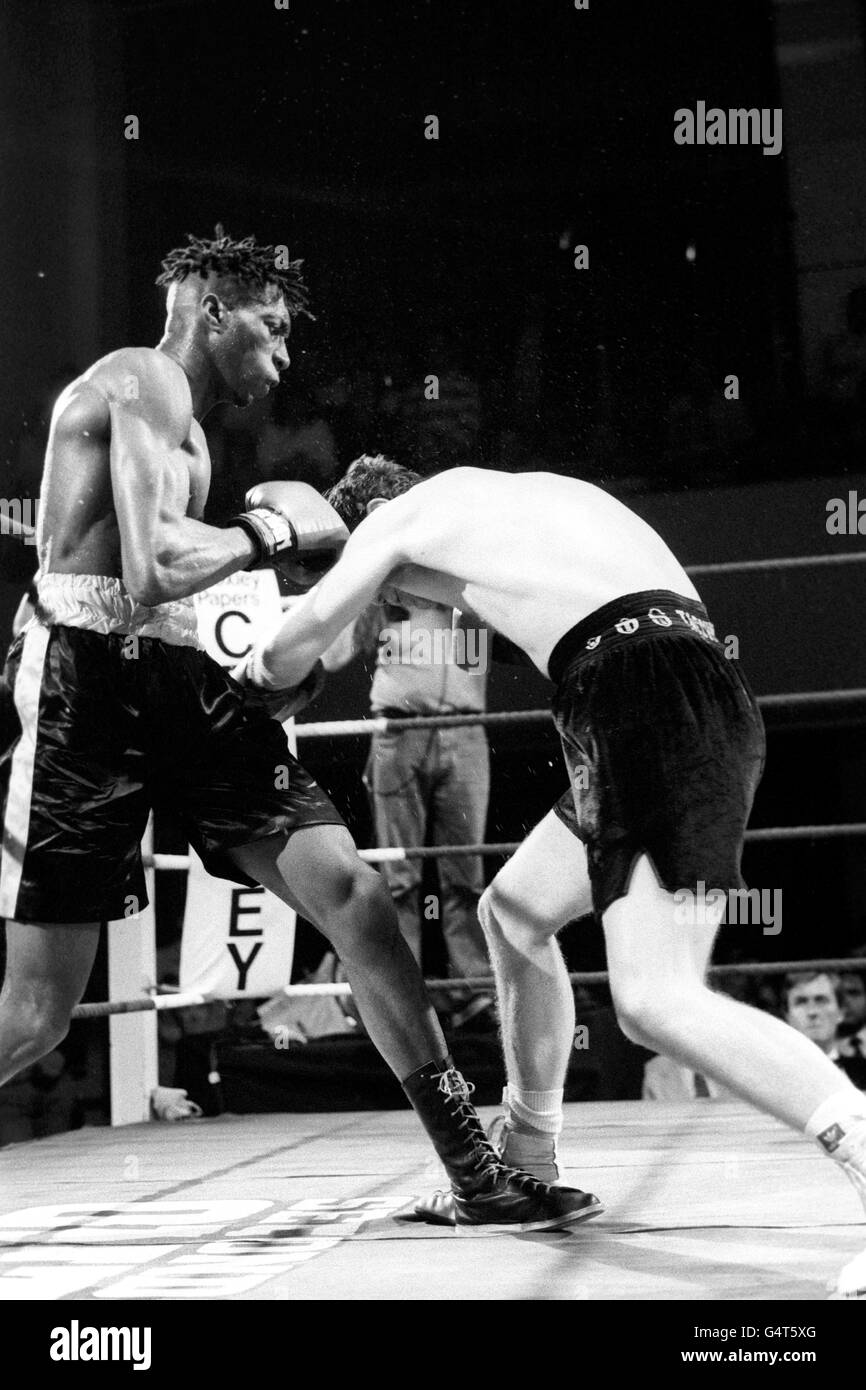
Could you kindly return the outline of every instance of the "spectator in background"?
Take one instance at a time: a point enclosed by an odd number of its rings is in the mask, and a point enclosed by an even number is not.
[[[339,669],[360,651],[377,651],[370,697],[374,716],[407,719],[439,714],[482,713],[486,707],[488,629],[457,623],[453,610],[393,589],[384,604],[374,606],[336,641],[322,659],[327,670]],[[377,839],[381,847],[482,843],[485,838],[490,777],[488,744],[482,725],[411,729],[373,735],[365,778],[371,796]],[[423,861],[413,858],[380,866],[393,895],[401,930],[420,965],[422,958],[422,921],[441,922],[451,976],[482,977],[492,973],[484,938],[477,916],[477,905],[485,884],[480,855],[437,858],[440,897],[421,904]],[[493,998],[487,993],[452,995],[452,1026],[495,1026]]]
[[[789,1025],[812,1040],[860,1089],[866,1089],[866,1059],[841,1056],[839,1042],[839,1031],[842,1020],[842,1011],[839,999],[839,977],[825,972],[810,971],[792,973],[786,976],[784,989],[785,1019]]]
[[[647,1062],[644,1069],[642,1096],[643,1100],[675,1102],[697,1099],[730,1100],[735,1102],[739,1099],[714,1080],[690,1069],[663,1055],[657,1055]]]
[[[840,976],[838,993],[843,1016],[842,1024],[840,1028],[839,1049],[843,1058],[862,1057],[866,1066],[866,971],[851,971]]]

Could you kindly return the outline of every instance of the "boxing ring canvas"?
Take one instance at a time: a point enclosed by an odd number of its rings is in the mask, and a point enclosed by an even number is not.
[[[417,1196],[444,1181],[420,1126],[411,1112],[317,1115],[275,1115],[81,1130],[0,1152],[0,1300],[135,1300],[503,1300],[822,1301],[827,1281],[862,1245],[861,1205],[842,1173],[831,1174],[819,1151],[781,1125],[739,1104],[695,1100],[687,1104],[602,1102],[568,1106],[562,1144],[567,1177],[599,1193],[607,1211],[572,1233],[467,1236],[401,1219]]]

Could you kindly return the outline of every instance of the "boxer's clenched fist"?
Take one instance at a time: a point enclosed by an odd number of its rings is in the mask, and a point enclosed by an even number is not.
[[[313,586],[337,560],[348,538],[348,530],[333,507],[307,483],[277,480],[258,485],[247,492],[245,500],[249,510],[233,518],[230,525],[242,527],[256,548],[248,569],[274,565],[297,592],[304,592]]]
[[[270,716],[282,722],[293,717],[307,706],[320,693],[325,681],[325,671],[321,661],[317,661],[306,677],[295,686],[279,689],[270,684],[256,647],[231,672],[233,679],[253,692],[264,706]]]

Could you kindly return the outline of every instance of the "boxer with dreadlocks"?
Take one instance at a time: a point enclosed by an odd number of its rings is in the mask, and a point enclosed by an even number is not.
[[[382,878],[361,860],[338,811],[289,751],[282,726],[271,714],[296,709],[317,685],[315,669],[288,698],[274,702],[239,685],[199,647],[191,596],[240,570],[274,564],[303,592],[336,560],[349,533],[334,509],[307,484],[274,480],[247,493],[246,508],[223,530],[202,522],[211,468],[201,420],[218,401],[242,407],[272,390],[289,364],[287,342],[293,318],[310,313],[300,265],[250,237],[234,242],[218,226],[213,241],[193,238],[166,257],[158,283],[167,287],[167,327],[157,348],[124,348],[99,360],[65,390],[54,409],[41,488],[38,597],[35,615],[12,644],[5,672],[18,718],[0,762],[3,832],[0,860],[0,914],[7,919],[7,970],[0,1003],[0,1083],[57,1046],[87,982],[102,921],[125,917],[147,904],[139,844],[152,804],[171,800],[208,872],[245,885],[263,885],[324,931],[343,962],[368,1033],[399,1078],[424,1072],[415,1103],[460,1198],[463,1224],[538,1229],[566,1225],[598,1211],[596,1199],[576,1190],[550,1187],[504,1165],[486,1141],[461,1076],[455,1070]]]

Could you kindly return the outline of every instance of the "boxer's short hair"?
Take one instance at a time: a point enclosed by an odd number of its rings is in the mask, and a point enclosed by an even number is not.
[[[367,515],[367,504],[376,497],[391,500],[405,493],[422,480],[421,475],[382,455],[368,455],[364,454],[353,461],[345,474],[325,495],[351,533]]]

